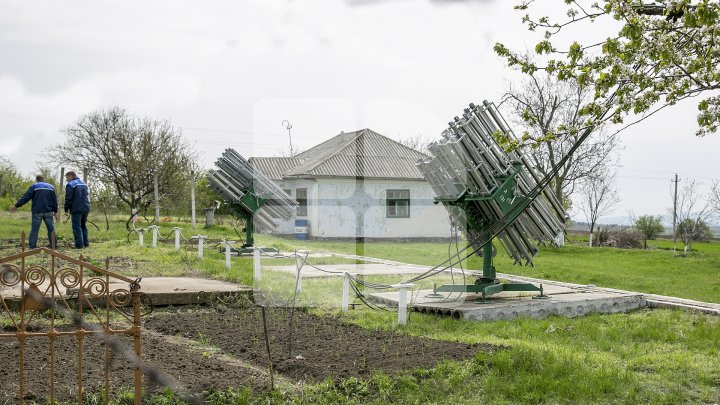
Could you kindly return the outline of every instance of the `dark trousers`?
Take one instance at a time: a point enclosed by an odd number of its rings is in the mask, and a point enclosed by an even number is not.
[[[42,213],[32,214],[31,225],[31,230],[29,236],[29,248],[33,249],[37,247],[37,242],[39,234],[39,230],[42,223],[44,222],[46,226],[48,234],[48,238],[49,246],[52,247],[52,236],[55,232],[53,220],[54,212],[48,212]]]
[[[89,212],[85,212],[81,213],[71,213],[72,228],[74,237],[75,248],[83,248],[89,246],[88,230],[86,225]]]

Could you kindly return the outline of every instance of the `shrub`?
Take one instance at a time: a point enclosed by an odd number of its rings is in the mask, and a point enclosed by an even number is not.
[[[633,226],[639,233],[643,239],[644,248],[647,248],[647,240],[653,240],[660,234],[664,231],[664,227],[662,223],[662,218],[659,216],[644,215],[634,220]]]
[[[606,228],[599,228],[596,236],[597,246],[601,246],[623,248],[643,248],[643,240],[641,235],[637,232],[628,228],[604,227]]]

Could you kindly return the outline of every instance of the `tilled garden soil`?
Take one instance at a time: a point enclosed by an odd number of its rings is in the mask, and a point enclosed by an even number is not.
[[[290,344],[290,309],[270,307],[267,311],[268,332],[276,384],[284,388],[299,383],[351,377],[365,378],[377,372],[391,373],[418,368],[430,368],[444,360],[463,360],[471,358],[476,352],[497,350],[493,345],[474,345],[406,336],[387,331],[373,331],[343,322],[337,318],[313,315],[301,310],[294,311],[291,349]],[[256,392],[269,389],[268,359],[261,312],[257,307],[234,309],[224,308],[195,308],[157,312],[145,318],[142,342],[142,353],[145,362],[172,377],[186,390],[197,394],[211,389],[248,388]],[[28,338],[25,354],[25,399],[45,402],[49,395],[50,351],[47,337]],[[55,387],[57,399],[70,402],[77,397],[77,341],[73,336],[55,340]],[[18,342],[14,339],[0,339],[0,403],[16,403],[18,390]],[[87,336],[84,340],[83,382],[86,391],[99,392],[103,385],[103,343],[97,338]],[[111,362],[111,384],[115,389],[133,387],[132,364],[117,353]],[[150,392],[160,392],[163,388],[151,383],[145,376],[144,389]],[[123,336],[122,341],[132,348],[132,339]]]
[[[216,387],[244,386],[256,390],[268,389],[269,383],[264,372],[247,366],[204,355],[202,351],[181,342],[176,342],[144,331],[142,338],[142,356],[144,361],[175,379],[188,391],[200,392]],[[27,338],[25,352],[25,388],[24,399],[28,402],[47,403],[50,395],[50,356],[49,339],[45,337]],[[74,337],[56,337],[55,344],[55,391],[56,399],[73,403],[77,396],[78,388],[78,342]],[[14,339],[0,339],[0,403],[18,403],[18,342]],[[84,340],[83,385],[85,392],[102,392],[104,385],[104,345],[98,337],[85,336]],[[133,364],[121,354],[111,355],[110,382],[112,391],[116,394],[120,391],[132,391],[134,381]],[[144,388],[150,392],[160,392],[164,388],[154,385],[145,377]],[[124,336],[119,339],[128,347],[134,347],[132,338]]]
[[[296,381],[319,381],[327,378],[342,379],[349,377],[365,378],[376,372],[390,373],[417,368],[431,368],[444,359],[465,360],[473,357],[476,352],[495,350],[494,346],[435,340],[402,335],[393,332],[368,330],[328,316],[316,316],[303,311],[294,311],[292,334],[292,343],[290,343],[290,309],[284,308],[268,309],[267,318],[272,360],[276,371]],[[261,367],[268,365],[261,311],[256,306],[242,311],[234,310],[181,313],[154,316],[146,322],[145,327],[169,335],[178,335],[191,339],[204,339],[223,352]]]

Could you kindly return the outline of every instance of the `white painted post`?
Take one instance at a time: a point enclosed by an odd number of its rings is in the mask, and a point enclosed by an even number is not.
[[[222,240],[225,245],[225,264],[226,270],[230,271],[231,265],[231,244],[234,242]]]
[[[300,292],[302,289],[302,279],[301,272],[302,264],[303,260],[296,250],[295,254],[296,256],[296,292]]]
[[[341,310],[344,312],[348,311],[349,307],[349,294],[350,288],[351,274],[347,272],[343,275],[342,297],[341,304]]]
[[[180,249],[180,228],[176,227],[174,227],[173,230],[175,234],[175,249],[178,250]]]
[[[398,289],[398,325],[405,325],[407,322],[407,293],[409,288],[414,286],[414,284],[406,284],[402,283],[400,284],[392,285],[391,287]]]
[[[198,240],[198,258],[203,258],[203,252],[204,238],[201,234],[197,236]]]
[[[152,247],[155,248],[157,247],[158,235],[159,229],[157,225],[153,225],[152,228]]]
[[[145,229],[140,229],[139,231],[138,229],[139,240],[139,244],[140,246],[144,246],[144,235]]]
[[[253,250],[254,275],[254,283],[258,283],[261,279],[261,273],[260,250],[258,247],[254,247]]]

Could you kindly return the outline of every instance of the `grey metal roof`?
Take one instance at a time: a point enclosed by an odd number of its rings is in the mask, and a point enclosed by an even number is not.
[[[294,157],[303,160],[301,164],[286,173],[285,176],[332,177],[363,177],[383,179],[425,179],[414,164],[418,160],[427,156],[369,129],[340,134]]]
[[[301,159],[285,157],[253,157],[248,160],[251,165],[256,169],[272,180],[282,180],[283,174],[302,163]]]

